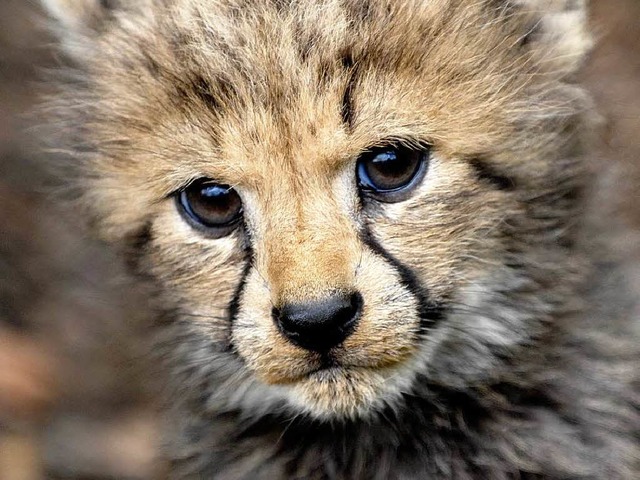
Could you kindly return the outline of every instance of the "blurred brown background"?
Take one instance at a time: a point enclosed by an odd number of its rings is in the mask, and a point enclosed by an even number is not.
[[[33,108],[43,90],[38,84],[43,69],[55,66],[56,61],[37,0],[0,0],[0,480],[73,479],[146,479],[159,477],[155,458],[159,436],[150,385],[145,376],[143,342],[146,321],[142,305],[117,263],[101,245],[88,239],[73,217],[73,212],[60,212],[47,198],[48,182],[37,147]]]
[[[146,322],[143,304],[128,285],[117,263],[102,246],[87,239],[71,215],[61,213],[47,198],[43,185],[47,183],[28,116],[41,91],[37,81],[42,68],[56,65],[36,0],[0,0],[0,480],[47,479],[127,479],[160,478],[156,457],[159,427],[153,407],[153,389],[146,380],[141,342]],[[625,221],[640,231],[640,0],[592,0],[592,21],[600,41],[583,76],[607,121],[597,152],[618,174],[611,177],[617,191],[621,193],[617,208]]]

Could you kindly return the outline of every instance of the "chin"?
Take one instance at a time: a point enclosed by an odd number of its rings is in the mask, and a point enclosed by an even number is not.
[[[334,366],[313,371],[287,388],[287,401],[297,412],[305,414],[317,420],[332,421],[363,419],[374,417],[387,407],[396,408],[401,405],[403,394],[410,391],[414,375],[410,374],[409,361],[385,368],[350,367]]]

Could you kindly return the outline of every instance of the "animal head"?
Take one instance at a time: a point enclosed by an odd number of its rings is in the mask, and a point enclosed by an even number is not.
[[[69,59],[51,109],[61,148],[67,151],[66,172],[82,211],[103,238],[120,247],[135,268],[159,288],[163,307],[173,318],[163,334],[186,397],[195,391],[212,410],[241,409],[256,413],[280,408],[321,418],[349,418],[375,413],[386,405],[397,405],[423,381],[461,388],[498,376],[511,358],[542,335],[571,285],[570,254],[583,177],[580,157],[589,103],[572,78],[589,46],[583,2],[532,0],[299,1],[185,0],[47,0],[43,2],[57,19],[61,44]]]

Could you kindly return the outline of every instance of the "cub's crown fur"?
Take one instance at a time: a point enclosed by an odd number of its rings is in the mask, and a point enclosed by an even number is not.
[[[43,0],[56,22],[67,60],[49,109],[57,148],[66,152],[63,171],[77,205],[100,236],[120,249],[134,272],[155,291],[150,306],[158,311],[157,351],[170,368],[168,415],[175,423],[167,450],[174,478],[639,478],[636,326],[632,326],[632,298],[612,261],[591,240],[588,171],[584,157],[594,118],[588,96],[575,83],[575,74],[590,47],[584,2],[563,0],[323,0]],[[287,338],[274,319],[285,305],[308,303],[352,292],[359,294],[358,323],[341,344],[322,354],[302,347]],[[355,164],[364,152],[391,144],[429,150],[427,175],[406,197],[390,203],[369,198],[358,184]],[[242,200],[242,220],[231,233],[214,238],[185,221],[175,196],[202,178],[232,186]]]

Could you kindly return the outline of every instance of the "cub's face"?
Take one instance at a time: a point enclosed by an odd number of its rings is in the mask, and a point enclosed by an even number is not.
[[[207,2],[195,0],[120,2],[112,7],[101,1],[45,1],[69,30],[62,41],[74,64],[54,108],[72,159],[82,206],[105,238],[121,246],[136,271],[153,282],[169,319],[160,348],[168,348],[184,395],[197,394],[213,410],[240,408],[256,412],[282,408],[323,418],[354,417],[399,404],[420,385],[432,382],[458,387],[487,380],[498,373],[508,358],[540,334],[562,295],[563,283],[553,277],[565,273],[578,175],[579,126],[584,103],[579,91],[567,83],[586,46],[580,2],[465,2],[452,0],[409,2]]]

